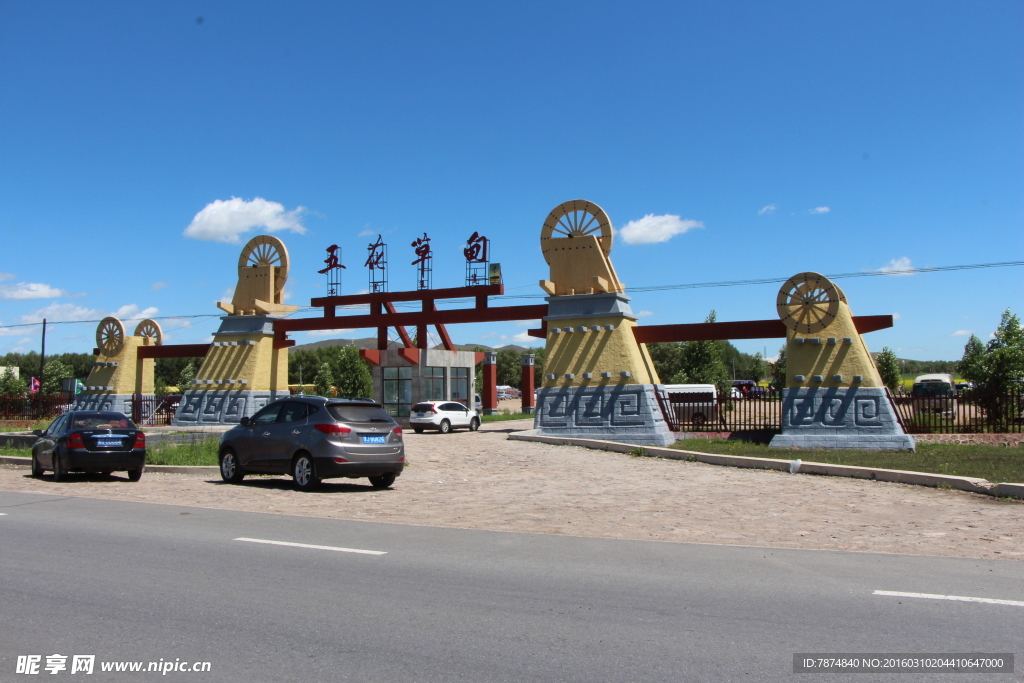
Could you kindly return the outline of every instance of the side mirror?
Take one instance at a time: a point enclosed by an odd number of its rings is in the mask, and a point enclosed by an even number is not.
[[[43,435],[43,431],[38,429],[34,429],[36,430],[32,430],[32,434],[38,437],[42,437]]]
[[[243,416],[240,420],[240,425],[244,427],[249,427],[251,422],[249,417],[247,416]]]

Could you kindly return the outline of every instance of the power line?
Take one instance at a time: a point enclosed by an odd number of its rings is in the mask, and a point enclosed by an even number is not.
[[[939,266],[832,274],[825,275],[831,279],[884,276],[892,276],[1019,266],[1024,266],[1024,261],[1012,261],[980,264],[967,264],[948,266]],[[780,283],[787,281],[790,277],[773,277],[756,279],[680,284],[630,287],[629,292],[649,292],[688,289],[738,286]],[[194,314],[192,315],[179,315],[157,316],[149,318],[155,320],[173,320],[207,318],[220,318],[222,314]],[[90,320],[60,321],[47,321],[47,325],[55,325],[99,323],[102,319]],[[547,297],[541,294],[533,295],[498,295],[494,299],[537,299]],[[41,322],[0,325],[0,329],[39,326]],[[419,302],[395,302],[396,308],[415,308],[419,306]],[[286,317],[290,317],[296,313],[303,313],[322,310],[317,307],[303,307]],[[467,298],[445,300],[453,303],[470,303],[476,301],[472,298]],[[338,307],[345,309],[366,309],[366,304]],[[140,320],[143,318],[130,318],[126,320]]]

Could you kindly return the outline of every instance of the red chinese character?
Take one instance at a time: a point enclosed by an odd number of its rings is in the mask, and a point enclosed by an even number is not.
[[[339,263],[339,259],[336,253],[338,249],[338,245],[332,245],[325,250],[329,252],[329,257],[323,262],[327,264],[326,269],[319,270],[317,273],[324,274],[335,268],[340,268],[345,269],[347,268]]]

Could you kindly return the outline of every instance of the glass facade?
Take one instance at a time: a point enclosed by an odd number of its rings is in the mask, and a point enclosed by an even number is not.
[[[408,366],[402,367],[383,367],[383,402],[386,410],[393,416],[408,416],[412,402],[412,368]]]
[[[470,389],[470,368],[462,367],[453,367],[451,370],[451,400],[460,402],[468,407],[472,408],[472,395]]]
[[[445,392],[445,367],[424,367],[424,400],[443,400],[447,399]]]

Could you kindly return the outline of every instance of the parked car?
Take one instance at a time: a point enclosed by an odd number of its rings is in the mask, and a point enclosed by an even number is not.
[[[404,470],[405,456],[402,429],[381,405],[368,399],[342,399],[313,396],[292,396],[270,403],[251,417],[243,417],[239,425],[222,434],[219,449],[220,472],[224,481],[239,484],[247,474],[290,474],[299,490],[312,490],[324,479],[345,477],[355,479],[367,476],[374,488],[388,488]]]
[[[915,413],[940,415],[945,414],[956,414],[958,404],[954,380],[951,374],[938,373],[921,375],[915,378],[911,393]]]
[[[435,429],[444,434],[458,427],[467,427],[472,431],[476,431],[479,427],[481,422],[477,412],[460,403],[449,401],[427,401],[413,405],[410,412],[409,424],[417,434],[421,433],[426,429]]]
[[[129,481],[139,481],[145,468],[146,454],[145,434],[123,413],[111,411],[72,411],[57,417],[46,429],[32,431],[38,438],[32,447],[32,475],[38,477],[48,470],[53,472],[54,481],[64,480],[69,472],[85,472],[109,474],[115,471],[127,471]]]
[[[679,424],[690,423],[698,427],[705,425],[709,420],[713,423],[718,422],[719,410],[716,387],[712,384],[691,384],[687,385],[664,385],[664,390],[667,394],[671,405],[674,410]]]

